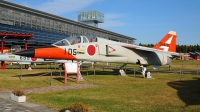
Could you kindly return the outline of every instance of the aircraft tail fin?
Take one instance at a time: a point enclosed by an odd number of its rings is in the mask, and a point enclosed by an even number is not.
[[[155,49],[167,51],[172,52],[176,52],[176,36],[177,38],[176,33],[175,31],[171,31],[163,37],[159,42],[159,43],[156,44],[153,48]]]

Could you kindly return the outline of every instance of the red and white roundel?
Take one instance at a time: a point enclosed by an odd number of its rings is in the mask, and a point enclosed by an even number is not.
[[[87,46],[87,52],[89,56],[94,56],[96,52],[96,48],[95,45],[91,44]]]
[[[32,61],[36,61],[38,59],[36,58],[31,58]]]

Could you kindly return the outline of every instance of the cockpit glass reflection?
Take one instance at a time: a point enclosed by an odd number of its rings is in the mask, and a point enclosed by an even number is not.
[[[69,42],[65,39],[62,40],[57,42],[53,45],[60,46],[68,46],[69,44]]]
[[[87,37],[90,43],[91,42],[97,42],[97,37],[95,36],[87,36]]]
[[[67,38],[71,45],[78,44],[76,43],[81,43],[81,37],[79,36],[77,37],[73,37]]]
[[[53,44],[53,45],[60,46],[65,46],[72,45],[80,43],[96,42],[98,41],[96,40],[98,40],[96,36],[75,36],[77,37],[72,37],[64,39]]]

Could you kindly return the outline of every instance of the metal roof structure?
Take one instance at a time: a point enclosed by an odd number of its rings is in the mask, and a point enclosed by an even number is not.
[[[0,38],[7,39],[15,39],[26,40],[31,39],[34,35],[33,34],[29,34],[23,33],[25,34],[20,33],[10,32],[5,32],[1,31],[0,34]]]

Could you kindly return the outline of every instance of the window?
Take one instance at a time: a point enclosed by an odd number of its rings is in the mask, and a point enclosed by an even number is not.
[[[88,43],[88,39],[84,36],[83,37],[83,43]]]
[[[60,41],[59,41],[54,44],[54,45],[59,46],[68,46],[69,44],[69,42],[65,39]]]

